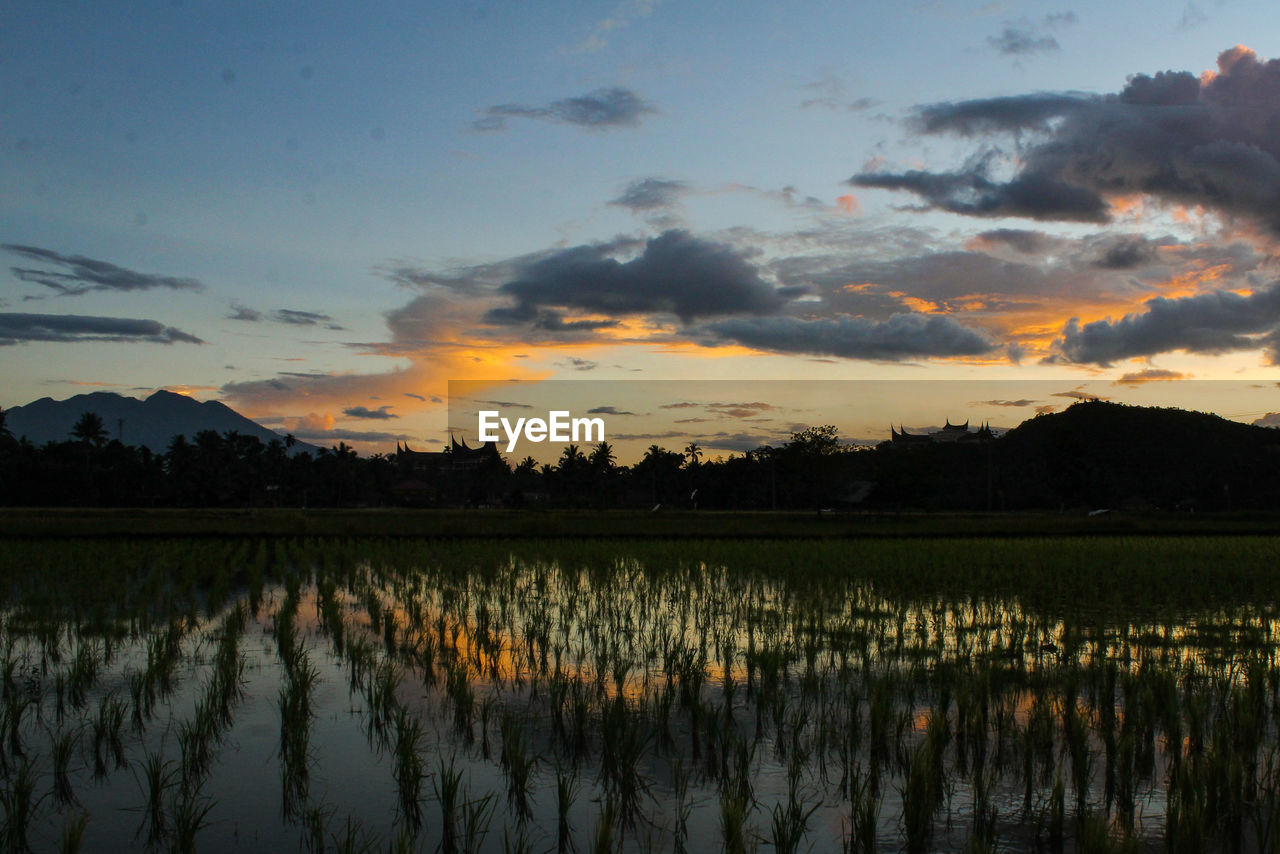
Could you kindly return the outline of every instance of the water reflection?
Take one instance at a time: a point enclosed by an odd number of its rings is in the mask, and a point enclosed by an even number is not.
[[[424,543],[211,541],[203,543],[98,543],[85,561],[57,543],[27,547],[63,586],[15,581],[2,617],[0,752],[6,847],[160,848],[499,851],[752,849],[803,850],[1272,850],[1280,840],[1276,713],[1279,692],[1273,608],[1223,600],[1125,615],[1091,606],[1032,607],[1015,593],[988,596],[893,590],[867,573],[772,572],[768,561],[642,559],[643,548],[615,543],[616,556],[586,560],[511,547],[502,561]]]

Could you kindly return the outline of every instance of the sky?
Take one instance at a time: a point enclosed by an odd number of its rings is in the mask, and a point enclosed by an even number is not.
[[[141,397],[161,387],[223,402],[268,426],[321,446],[344,442],[366,453],[440,445],[451,423],[448,382],[577,382],[573,406],[629,412],[630,390],[644,388],[649,422],[610,424],[616,435],[657,436],[672,449],[697,439],[714,455],[781,438],[801,424],[832,422],[817,405],[747,410],[796,381],[878,382],[910,393],[865,395],[864,424],[840,425],[852,438],[890,422],[924,429],[951,420],[1009,426],[1085,395],[1202,409],[1244,421],[1280,424],[1280,275],[1280,19],[1269,5],[1232,0],[1136,4],[980,2],[863,3],[640,0],[584,3],[84,2],[9,0],[0,39],[0,407],[103,389]],[[642,382],[753,381],[755,388],[672,389],[672,402],[696,403],[719,420],[679,423]]]

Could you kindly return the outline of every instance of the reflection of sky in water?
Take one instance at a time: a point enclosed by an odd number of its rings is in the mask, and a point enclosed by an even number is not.
[[[308,808],[323,819],[331,844],[349,828],[389,841],[401,830],[394,776],[394,731],[380,741],[370,707],[369,678],[392,645],[400,676],[394,702],[422,721],[424,846],[430,851],[440,839],[440,808],[432,794],[442,763],[456,758],[472,800],[491,794],[496,808],[484,850],[502,850],[504,832],[519,833],[503,768],[503,720],[517,720],[536,759],[528,836],[538,851],[556,846],[556,767],[576,767],[581,791],[568,813],[580,845],[592,834],[610,788],[602,765],[609,714],[620,707],[645,748],[635,764],[640,816],[625,836],[628,850],[672,847],[679,813],[676,767],[689,774],[687,804],[690,845],[720,845],[719,778],[737,764],[737,738],[744,739],[755,803],[746,824],[767,839],[775,805],[786,802],[792,768],[804,809],[815,806],[806,840],[818,850],[836,850],[850,811],[841,783],[850,764],[863,775],[880,765],[882,795],[879,838],[891,851],[903,843],[900,816],[909,758],[926,742],[930,716],[945,701],[950,730],[946,756],[952,794],[937,816],[935,846],[962,848],[973,824],[973,756],[983,753],[1005,845],[1027,844],[1059,773],[1065,781],[1068,818],[1074,804],[1063,716],[1068,703],[1088,728],[1093,770],[1088,804],[1100,809],[1123,782],[1123,750],[1154,752],[1153,764],[1130,783],[1139,828],[1157,837],[1164,829],[1168,723],[1147,721],[1152,707],[1180,721],[1182,750],[1191,750],[1190,691],[1245,694],[1258,673],[1274,675],[1275,621],[1269,610],[1239,607],[1122,621],[1080,611],[1045,615],[1009,599],[886,598],[858,579],[789,578],[712,563],[654,572],[632,558],[590,570],[553,562],[513,560],[495,570],[470,572],[368,561],[321,570],[317,554],[291,545],[290,564],[317,567],[297,588],[294,627],[320,677],[312,696]],[[168,626],[125,614],[85,706],[56,719],[55,683],[67,677],[81,646],[103,657],[106,640],[63,624],[54,638],[38,634],[39,614],[8,610],[3,633],[15,686],[6,689],[5,726],[17,715],[25,754],[38,771],[37,797],[52,786],[51,736],[82,726],[70,771],[78,806],[41,800],[30,834],[37,849],[53,848],[65,822],[87,812],[89,850],[121,850],[142,845],[143,758],[156,750],[179,769],[178,726],[192,719],[211,681],[227,605],[188,624],[170,694],[159,698],[141,734],[125,719],[126,766],[93,780],[91,721],[110,697],[130,701],[130,678],[148,668],[148,643]],[[213,806],[198,842],[210,850],[293,850],[305,835],[301,822],[282,817],[280,697],[286,679],[273,632],[287,587],[267,585],[241,639],[245,691],[199,791]],[[1029,732],[1042,717],[1051,721],[1048,744],[1033,760],[1032,814],[1022,814]],[[1176,709],[1144,696],[1164,685],[1182,699]],[[9,746],[4,785],[11,786],[20,757]],[[1274,733],[1274,698],[1265,704],[1265,732]],[[1226,724],[1207,705],[1206,732]],[[1109,679],[1114,700],[1098,699]]]

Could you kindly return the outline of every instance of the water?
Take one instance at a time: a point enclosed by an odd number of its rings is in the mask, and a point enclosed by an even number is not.
[[[603,834],[625,851],[721,849],[729,838],[762,848],[833,851],[873,838],[879,850],[1075,850],[1091,835],[1141,850],[1188,838],[1191,846],[1265,850],[1277,800],[1275,623],[1272,608],[1247,604],[1131,615],[1025,607],[1019,599],[884,593],[859,573],[801,576],[733,562],[642,560],[622,543],[613,559],[587,561],[513,552],[503,560],[442,556],[432,544],[103,544],[95,556],[100,584],[14,591],[3,614],[3,794],[8,844],[56,851],[65,829],[85,820],[82,850],[184,847],[183,825],[203,850],[554,850],[567,842],[591,851]],[[65,769],[72,800],[59,799],[54,744],[69,737],[73,746]],[[158,809],[149,811],[147,759],[160,767]],[[557,780],[572,792],[562,805]]]

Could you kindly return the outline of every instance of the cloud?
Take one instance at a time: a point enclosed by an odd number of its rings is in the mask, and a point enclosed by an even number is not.
[[[736,318],[712,323],[702,327],[711,344],[726,340],[756,349],[778,352],[835,356],[845,358],[893,361],[923,357],[976,356],[990,353],[997,346],[982,332],[965,327],[953,318],[941,315],[895,314],[883,323],[847,315],[813,318],[782,317]]]
[[[332,317],[322,313],[290,309],[278,309],[266,314],[238,303],[232,302],[232,312],[225,316],[229,319],[250,322],[259,322],[265,320],[288,325],[309,326],[325,325],[328,329],[341,330],[345,328],[334,322]]]
[[[238,303],[232,303],[230,314],[226,315],[226,318],[236,320],[250,322],[260,322],[263,318],[262,313]]]
[[[1280,413],[1269,413],[1264,416],[1253,421],[1252,424],[1255,426],[1274,428],[1280,427]]]
[[[516,278],[501,285],[500,291],[516,299],[514,306],[491,309],[486,316],[491,323],[515,323],[538,320],[541,308],[569,308],[614,316],[663,312],[674,314],[684,321],[707,316],[741,314],[766,314],[779,310],[787,299],[764,280],[744,252],[728,244],[701,239],[681,230],[670,230],[646,241],[640,255],[623,262],[614,257],[616,246],[608,243],[573,247],[539,258],[519,268]]]
[[[644,212],[672,207],[677,204],[682,196],[688,192],[689,187],[687,182],[650,177],[630,182],[618,197],[610,201],[610,205],[625,207],[634,212]]]
[[[1078,386],[1068,391],[1051,393],[1049,396],[1061,397],[1081,401],[1086,401],[1105,400],[1105,398],[1093,393],[1083,391],[1083,386]]]
[[[1115,240],[1105,247],[1101,255],[1095,262],[1097,266],[1105,269],[1124,270],[1135,268],[1148,263],[1155,258],[1157,244],[1142,238],[1126,237]]]
[[[515,104],[491,105],[472,125],[475,130],[488,132],[505,130],[509,118],[523,118],[567,124],[594,130],[636,126],[645,115],[658,112],[655,108],[632,90],[623,87],[600,88],[584,95],[558,100],[544,107]]]
[[[1230,292],[1213,292],[1179,299],[1155,298],[1146,302],[1146,312],[1125,315],[1119,321],[1101,320],[1081,325],[1075,317],[1069,320],[1057,345],[1066,357],[1077,363],[1090,363],[1106,366],[1118,360],[1152,355],[1175,350],[1213,354],[1238,350],[1259,349],[1267,342],[1252,336],[1275,331],[1280,324],[1280,282],[1245,296]]]
[[[923,198],[929,206],[953,213],[984,217],[1020,216],[1040,220],[1059,220],[1100,223],[1108,221],[1107,206],[1101,195],[1088,188],[1055,179],[1048,174],[1024,173],[1005,183],[989,178],[983,166],[969,171],[946,173],[936,173],[914,170],[899,174],[867,173],[854,176],[849,183],[860,187],[910,191]]]
[[[137,291],[158,288],[201,291],[205,285],[193,278],[141,273],[106,262],[79,255],[64,255],[52,250],[17,244],[0,244],[0,248],[29,259],[61,269],[40,269],[12,267],[11,271],[21,281],[35,283],[51,289],[61,296],[77,296],[94,291]]]
[[[800,103],[800,109],[808,109],[814,107],[822,107],[831,110],[857,112],[869,109],[880,104],[879,100],[869,97],[849,98],[843,81],[832,75],[804,85],[802,89],[811,94]]]
[[[1055,51],[1061,49],[1057,39],[1052,36],[1040,36],[1035,28],[1024,22],[1006,25],[999,35],[988,37],[987,42],[994,51],[1007,56],[1023,56],[1048,51]]]
[[[329,315],[320,313],[288,309],[279,309],[271,313],[272,319],[283,324],[314,326],[323,323],[331,323],[332,319]]]
[[[611,15],[596,22],[593,26],[589,35],[567,52],[572,53],[590,53],[598,51],[607,46],[607,38],[610,34],[626,27],[638,20],[648,17],[659,0],[626,0],[617,5]]]
[[[1163,381],[1174,381],[1190,379],[1190,375],[1174,371],[1161,369],[1146,369],[1141,371],[1125,373],[1112,384],[1117,385],[1126,385],[1134,387],[1145,383]]]
[[[66,343],[93,341],[106,342],[144,342],[169,344],[177,342],[200,344],[206,343],[197,337],[154,320],[106,317],[12,313],[0,313],[0,346],[36,341]]]
[[[1251,218],[1280,235],[1280,125],[1280,60],[1261,61],[1252,50],[1239,45],[1219,55],[1217,72],[1166,71],[1131,76],[1122,91],[1106,96],[1044,93],[937,104],[920,108],[911,123],[922,133],[979,136],[1031,131],[1037,136],[1019,145],[1016,158],[1004,161],[1014,172],[1007,180],[995,178],[993,149],[953,172],[863,172],[850,179],[854,185],[908,191],[920,197],[928,207],[976,216],[1025,216],[1043,220],[1104,222],[1111,218],[1111,199],[1141,195],[1167,203],[1205,207],[1227,215]]]
[[[618,416],[633,416],[637,414],[635,412],[620,410],[613,406],[609,405],[591,408],[587,410],[587,414],[598,414]]]
[[[383,420],[398,419],[399,415],[394,414],[389,411],[390,405],[384,405],[375,410],[362,406],[357,406],[344,409],[343,414],[351,417],[364,419]]]
[[[979,401],[974,405],[985,406],[1016,407],[1026,407],[1035,405],[1037,401],[1027,399],[1007,400],[1002,400],[998,399],[996,400]]]
[[[1065,241],[1039,231],[1005,228],[981,232],[970,243],[975,248],[992,248],[1000,246],[1006,246],[1021,254],[1028,255],[1041,255],[1049,253],[1062,245]]]

